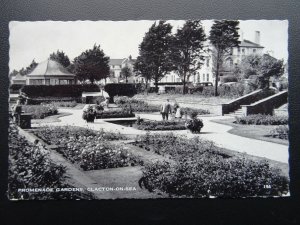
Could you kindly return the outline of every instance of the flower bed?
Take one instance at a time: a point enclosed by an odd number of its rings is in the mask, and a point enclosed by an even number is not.
[[[288,117],[286,116],[273,116],[269,115],[255,114],[256,115],[251,115],[239,117],[236,117],[236,121],[235,122],[239,124],[243,124],[252,125],[250,124],[259,125],[287,125],[288,123]]]
[[[8,193],[10,199],[57,199],[66,197],[58,193],[46,192],[41,193],[29,192],[18,192],[18,188],[52,188],[61,187],[64,185],[65,175],[65,168],[61,165],[54,164],[50,159],[48,151],[41,146],[37,146],[29,143],[25,138],[19,135],[16,127],[14,124],[10,124],[9,129],[9,137],[8,141],[9,145],[9,158]]]
[[[121,97],[115,97],[115,103],[124,110],[131,110],[134,112],[158,112],[160,111],[160,107],[159,106],[149,105],[147,102],[140,100],[123,96]]]
[[[76,106],[77,105],[76,101],[65,101],[67,102],[61,101],[55,101],[50,103],[58,108],[59,107],[65,107],[72,108]]]
[[[58,113],[57,107],[53,104],[47,104],[43,105],[22,105],[22,110],[26,113],[31,113],[33,119],[43,119],[48,116],[55,115]]]
[[[279,126],[274,129],[270,131],[270,136],[274,138],[276,138],[288,140],[289,128],[287,125],[281,125],[283,126]]]
[[[129,166],[133,166],[139,163],[139,159],[132,155],[121,146],[108,142],[108,140],[113,140],[126,139],[123,135],[115,133],[104,132],[103,130],[97,131],[76,127],[47,127],[34,131],[34,134],[50,144],[59,146],[58,151],[71,162],[78,164],[84,170],[91,170]]]
[[[199,109],[194,109],[187,107],[182,107],[181,110],[181,115],[188,114],[186,115],[191,115],[193,113],[197,113],[197,115],[203,115],[210,114],[209,110]]]
[[[178,121],[159,121],[145,120],[147,121],[142,121],[138,124],[137,125],[137,129],[144,130],[184,130],[186,129],[184,121],[176,122]]]
[[[96,117],[97,119],[112,118],[126,118],[135,117],[135,114],[130,111],[111,110],[109,111],[101,111],[97,112]]]
[[[152,135],[148,134],[137,138],[135,145],[160,154],[171,157],[175,163],[165,162],[158,162],[151,164],[147,164],[143,170],[143,175],[145,186],[150,190],[158,190],[178,196],[187,197],[206,197],[210,196],[227,197],[271,196],[280,195],[288,191],[288,179],[282,175],[280,169],[271,168],[267,161],[255,161],[240,157],[225,154],[211,142],[199,139],[200,138],[188,139],[174,136],[173,134],[159,135]]]

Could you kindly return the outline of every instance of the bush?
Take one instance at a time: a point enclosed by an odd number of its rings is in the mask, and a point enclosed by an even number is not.
[[[196,112],[192,112],[190,113],[190,117],[191,119],[187,121],[186,120],[185,127],[188,129],[193,133],[200,133],[200,132],[204,125],[202,120],[197,118],[198,113]]]
[[[152,190],[157,189],[167,193],[179,196],[194,197],[207,197],[211,196],[218,197],[226,197],[233,198],[238,197],[271,196],[279,196],[288,192],[288,179],[282,175],[279,169],[275,169],[270,167],[267,161],[258,162],[241,158],[231,158],[225,159],[220,156],[208,153],[204,153],[200,158],[194,159],[190,158],[186,160],[183,159],[172,166],[169,162],[157,162],[146,166],[143,170],[143,176],[148,188]],[[270,185],[270,188],[266,188],[266,185]]]
[[[277,116],[258,114],[255,114],[251,115],[234,118],[237,120],[235,122],[239,124],[243,124],[250,125],[252,124],[257,125],[287,125],[288,123],[288,117],[286,116]]]
[[[143,171],[143,175],[145,186],[150,190],[160,190],[167,193],[187,197],[206,197],[210,196],[227,197],[273,196],[282,194],[288,192],[288,179],[282,175],[280,169],[271,168],[267,161],[258,161],[258,162],[240,157],[233,156],[223,153],[221,149],[217,147],[211,142],[198,138],[188,139],[171,134],[147,134],[136,138],[135,145],[149,151],[153,151],[161,155],[170,156],[173,161],[163,162],[158,162],[146,165]],[[270,185],[271,189],[265,188],[266,185]]]
[[[63,104],[63,102],[81,102],[81,97],[76,97],[78,98],[72,97],[38,97],[34,98],[28,98],[27,100],[27,104],[32,105],[49,104],[51,104],[53,102],[59,102]]]
[[[48,116],[55,115],[58,113],[57,107],[53,104],[46,104],[44,105],[22,105],[22,111],[23,109],[25,113],[31,113],[33,119],[43,119]]]
[[[111,84],[106,84],[104,88],[107,93],[109,94],[111,102],[113,102],[114,95],[115,96],[127,96],[131,97],[138,93],[137,92],[137,91],[134,85],[134,84],[115,83],[114,83],[109,83]]]
[[[77,163],[84,170],[91,170],[122,167],[125,166],[132,166],[138,164],[140,161],[121,146],[108,142],[108,140],[113,140],[124,139],[123,135],[105,132],[103,130],[99,131],[94,131],[92,130],[74,127],[48,127],[33,131],[36,135],[45,141],[50,144],[59,146],[57,151],[73,163]]]
[[[8,194],[10,199],[60,199],[65,197],[58,193],[46,192],[18,192],[19,188],[23,189],[30,188],[61,188],[64,184],[66,176],[65,175],[66,170],[64,166],[54,164],[50,158],[48,150],[45,149],[41,146],[30,144],[24,137],[20,136],[16,127],[14,124],[10,124],[9,129],[8,144],[9,142],[9,157]]]
[[[72,108],[76,106],[77,105],[76,101],[65,101],[67,102],[61,101],[53,101],[55,102],[51,102],[51,104],[58,108],[59,107],[65,107]]]
[[[289,127],[286,125],[281,125],[283,126],[279,126],[274,129],[270,131],[270,136],[274,138],[276,138],[288,140],[289,131]]]
[[[183,121],[182,122],[172,121],[152,121],[149,120],[145,121],[141,121],[141,122],[137,124],[137,128],[141,130],[186,130],[185,125]]]
[[[115,110],[112,110],[108,111],[100,111],[96,113],[96,117],[97,119],[112,118],[126,118],[135,117],[135,114],[131,111],[125,111]]]
[[[118,106],[122,107],[123,110],[128,111],[132,110],[134,112],[158,112],[160,109],[160,107],[158,106],[149,105],[149,104],[141,100],[133,99],[135,98],[130,98],[123,96],[121,97],[117,97],[115,98],[115,102]]]
[[[236,76],[231,76],[230,75],[221,77],[220,78],[221,83],[235,82],[239,81],[238,80]]]
[[[27,85],[22,88],[21,91],[26,94],[29,98],[44,97],[77,97],[77,98],[82,96],[82,92],[99,92],[100,90],[99,86],[94,84],[85,84],[81,85],[77,84],[79,85]]]
[[[10,93],[14,93],[18,94],[21,89],[26,85],[23,84],[12,84],[12,86],[11,84],[9,88],[10,92]]]
[[[197,113],[197,115],[203,115],[210,114],[209,110],[198,109],[194,109],[187,107],[183,107],[179,109],[181,109],[181,115],[182,115],[186,114],[190,116],[193,113]]]

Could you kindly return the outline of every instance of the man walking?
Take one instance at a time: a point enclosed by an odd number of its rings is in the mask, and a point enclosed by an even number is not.
[[[163,103],[161,107],[161,112],[163,121],[164,120],[168,120],[169,113],[171,113],[171,106],[169,102],[169,99],[167,99],[166,102]]]

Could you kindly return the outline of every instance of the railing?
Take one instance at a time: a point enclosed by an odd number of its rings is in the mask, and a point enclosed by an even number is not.
[[[288,91],[283,91],[276,94],[261,100],[250,105],[244,105],[242,106],[243,114],[246,115],[255,114],[259,113],[262,114],[266,114],[273,115],[275,109],[287,103],[288,99]]]
[[[274,94],[274,90],[266,90],[260,89],[243,96],[242,96],[227,103],[225,103],[221,104],[221,107],[222,115],[227,114],[231,112],[233,112],[241,107],[241,105],[249,105],[264,98],[268,97]]]

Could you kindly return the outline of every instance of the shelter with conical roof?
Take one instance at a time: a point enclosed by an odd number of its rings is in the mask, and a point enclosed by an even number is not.
[[[13,77],[12,76],[11,82],[12,80],[12,84],[24,84],[25,86],[26,82],[26,77],[25,75],[21,75],[19,72],[18,74]]]
[[[68,71],[65,67],[64,67],[59,63],[53,60],[48,59],[48,60],[42,62],[37,65],[37,66],[31,73],[27,74],[26,79],[26,84],[29,85],[61,85],[72,84],[76,84],[76,76]]]

